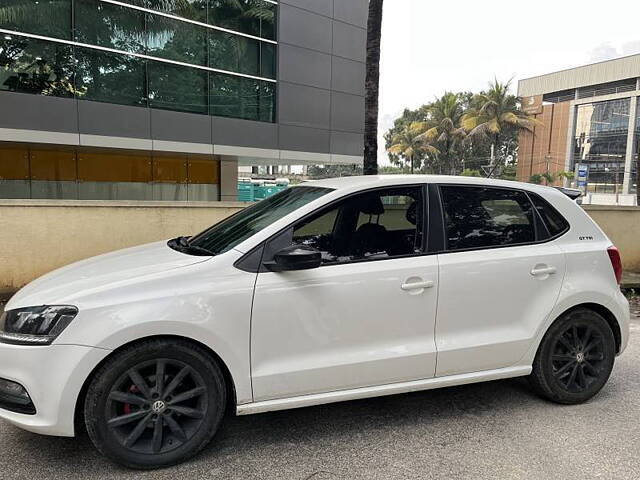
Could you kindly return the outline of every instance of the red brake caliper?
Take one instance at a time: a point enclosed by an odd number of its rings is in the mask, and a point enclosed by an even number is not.
[[[132,408],[131,404],[127,403],[125,403],[123,407],[124,414],[128,414],[132,413]],[[134,385],[133,385],[129,388],[129,392],[134,394],[139,392],[138,388]]]

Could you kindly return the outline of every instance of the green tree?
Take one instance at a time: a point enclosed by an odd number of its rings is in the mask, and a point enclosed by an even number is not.
[[[492,147],[492,153],[490,161],[490,171],[488,176],[492,176],[497,166],[496,157],[501,144],[501,139],[510,133],[516,135],[522,131],[532,131],[539,122],[532,116],[526,114],[520,110],[518,98],[510,93],[511,80],[502,84],[496,79],[489,84],[488,90],[477,95],[472,101],[472,106],[462,117],[462,127],[469,133],[467,138],[471,141],[478,140],[488,140]]]
[[[390,153],[396,156],[392,162],[401,166],[405,164],[409,165],[411,173],[414,173],[416,166],[420,169],[424,166],[420,163],[417,163],[417,159],[423,159],[425,155],[435,156],[439,153],[438,149],[428,142],[424,134],[428,128],[428,124],[424,122],[413,122],[404,126],[402,130],[394,135],[390,140],[391,146],[387,149]]]
[[[462,101],[459,94],[447,92],[442,96],[429,105],[427,110],[428,124],[433,125],[423,135],[426,142],[435,146],[438,150],[437,159],[439,166],[440,174],[444,169],[445,173],[456,174],[462,159],[460,146],[466,135],[465,130],[459,126],[464,113]]]

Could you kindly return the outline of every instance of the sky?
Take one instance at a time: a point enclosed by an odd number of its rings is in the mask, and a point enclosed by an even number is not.
[[[443,1],[425,0],[386,0],[383,17],[381,64],[379,164],[389,165],[382,137],[405,108],[415,109],[447,91],[480,91],[496,76],[501,82],[513,78],[513,91],[517,90],[517,80],[595,62],[632,54],[640,53],[640,4],[635,0],[528,0]]]

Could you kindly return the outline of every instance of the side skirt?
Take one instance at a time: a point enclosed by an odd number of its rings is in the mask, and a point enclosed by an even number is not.
[[[248,415],[273,411],[291,409],[323,404],[389,395],[406,393],[452,386],[530,375],[532,366],[516,366],[506,368],[477,372],[453,375],[442,377],[376,386],[314,394],[238,405],[236,415]]]

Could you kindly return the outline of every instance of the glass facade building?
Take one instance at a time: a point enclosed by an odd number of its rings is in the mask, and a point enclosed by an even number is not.
[[[631,98],[625,98],[578,105],[576,109],[576,125],[574,139],[574,164],[581,163],[589,166],[589,182],[598,192],[607,193],[615,193],[621,191],[624,175],[629,131]]]
[[[276,119],[277,3],[271,0],[51,0],[4,0],[0,6],[0,90],[69,98],[251,120],[273,123]]]

